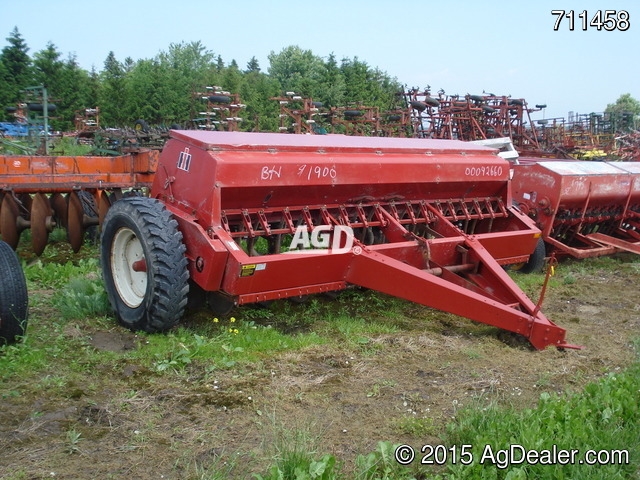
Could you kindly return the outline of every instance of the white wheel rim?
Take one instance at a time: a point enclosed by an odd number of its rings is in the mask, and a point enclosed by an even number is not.
[[[136,308],[142,304],[146,293],[148,279],[146,271],[134,271],[134,263],[145,259],[144,252],[142,245],[135,233],[129,228],[123,227],[118,230],[115,235],[112,243],[111,258],[111,271],[116,289],[123,302],[130,308]]]

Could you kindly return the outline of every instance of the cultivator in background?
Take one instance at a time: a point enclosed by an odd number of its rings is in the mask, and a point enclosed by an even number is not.
[[[322,102],[313,101],[313,98],[304,98],[294,92],[286,92],[284,96],[270,98],[277,101],[279,105],[279,132],[284,133],[307,134],[326,134],[326,130],[320,117],[326,118],[326,112],[320,112],[323,106]]]
[[[195,105],[198,109],[199,101],[205,100],[205,111],[198,111],[199,118],[192,118],[191,122],[196,129],[203,130],[237,131],[240,123],[244,120],[240,115],[247,106],[241,102],[240,94],[233,94],[224,90],[218,86],[205,87],[205,91],[192,93],[192,97],[196,100]]]
[[[387,110],[380,115],[380,120],[379,129],[380,136],[391,137],[412,137],[411,118],[411,109],[396,109],[394,110]]]
[[[332,132],[337,132],[352,136],[379,136],[381,132],[379,107],[370,107],[360,104],[354,104],[346,107],[335,107],[331,109],[329,121],[332,128]]]
[[[524,99],[513,99],[506,96],[486,95],[445,95],[443,91],[434,99],[428,91],[420,92],[414,89],[404,94],[407,102],[413,111],[414,136],[421,138],[456,139],[466,141],[471,141],[507,137],[511,138],[514,145],[521,154],[536,154],[541,152],[536,129],[528,128],[532,124],[530,114],[547,106],[539,105],[530,109]]]
[[[514,198],[524,213],[528,214],[542,231],[545,242],[558,253],[579,258],[584,258],[626,251],[640,254],[640,162],[622,162],[548,161],[520,158],[519,165],[514,165],[513,190]]]
[[[550,322],[516,285],[501,266],[528,260],[541,234],[530,219],[511,206],[508,162],[495,155],[493,149],[454,141],[337,136],[175,131],[162,153],[150,197],[126,199],[111,206],[103,225],[101,258],[107,291],[119,321],[133,329],[164,330],[176,324],[184,311],[190,277],[193,291],[207,292],[209,302],[217,308],[344,289],[350,284],[363,286],[524,335],[538,350],[548,346],[573,347],[565,342],[565,330]],[[313,249],[292,249],[292,238],[310,236],[317,239],[326,234],[326,243]]]
[[[101,222],[110,206],[123,196],[150,186],[155,172],[159,151],[144,150],[135,153],[113,157],[21,156],[0,156],[0,235],[5,242],[15,249],[18,244],[21,232],[29,228],[34,252],[39,255],[44,251],[50,233],[56,226],[66,228],[73,251],[77,252],[83,244],[85,230]]]
[[[317,102],[310,98],[304,98],[292,92],[287,92],[284,96],[270,98],[279,102],[280,112],[279,117],[280,123],[279,132],[284,133],[307,134],[327,134],[329,130],[333,133],[339,133],[352,136],[385,136],[404,137],[411,136],[411,118],[409,109],[400,109],[384,111],[381,115],[379,107],[370,107],[360,104],[354,104],[344,107],[323,108],[322,102]]]

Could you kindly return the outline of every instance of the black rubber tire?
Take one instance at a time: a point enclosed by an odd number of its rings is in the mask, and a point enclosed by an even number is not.
[[[209,102],[217,104],[228,104],[231,102],[231,98],[229,96],[223,95],[212,95],[208,97]]]
[[[544,241],[540,238],[537,243],[534,252],[530,255],[529,259],[518,271],[525,274],[531,273],[538,272],[542,271],[545,261],[546,251]]]
[[[426,104],[422,102],[418,101],[411,101],[410,104],[411,107],[419,112],[423,112],[426,108]]]
[[[316,101],[312,101],[314,102],[311,102],[313,107],[318,108],[322,108],[323,106],[323,102]]]
[[[144,119],[139,119],[134,122],[134,130],[139,131],[146,133],[148,133],[149,129],[149,127],[147,123]]]
[[[206,301],[209,308],[211,312],[215,315],[223,316],[228,314],[236,307],[234,300],[230,297],[226,295],[221,292],[206,292]]]
[[[43,112],[44,110],[44,104],[40,103],[29,103],[28,102],[27,107],[29,111],[39,112]],[[56,111],[57,107],[55,104],[47,104],[47,108],[48,112],[52,112]]]
[[[424,103],[430,106],[435,107],[439,107],[440,105],[439,99],[438,101],[437,99],[430,97],[425,97],[424,99]]]
[[[89,217],[98,218],[97,204],[94,197],[89,191],[82,190],[77,192],[82,204],[84,214]],[[91,225],[86,230],[85,235],[85,239],[94,245],[97,244],[98,236],[98,225]]]
[[[174,123],[169,126],[170,131],[171,130],[180,130],[182,129],[181,125],[177,123]]]
[[[359,110],[348,110],[344,111],[344,116],[347,117],[353,118],[354,117],[358,117],[362,115],[362,112]]]
[[[513,99],[509,100],[509,105],[513,105],[522,106],[524,105],[524,102],[520,99]]]
[[[18,338],[25,334],[28,320],[28,294],[25,277],[18,259],[15,253],[7,243],[0,240],[0,345],[17,342]]]
[[[134,331],[142,330],[151,333],[168,330],[177,324],[183,315],[187,303],[189,290],[186,251],[177,222],[160,201],[144,197],[132,197],[119,200],[109,210],[102,225],[101,246],[101,262],[104,281],[108,297],[117,319],[121,324]],[[114,281],[113,249],[116,238],[123,232],[132,233],[141,246],[146,264],[146,288],[141,303],[136,306],[129,305],[123,298]]]
[[[484,102],[485,98],[483,96],[479,95],[469,95],[470,100],[471,100],[477,103]]]
[[[539,109],[542,109],[547,108],[547,105],[545,104],[536,104],[535,107]]]
[[[482,108],[483,112],[488,113],[495,113],[496,111],[497,110],[489,106],[483,105]]]

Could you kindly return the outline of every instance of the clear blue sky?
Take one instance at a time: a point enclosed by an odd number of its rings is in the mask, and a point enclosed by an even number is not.
[[[431,86],[434,92],[442,88],[449,94],[480,94],[484,91],[526,99],[531,104],[548,104],[545,117],[566,116],[569,111],[584,113],[602,110],[625,92],[640,100],[640,2],[610,0],[599,2],[590,0],[472,1],[339,0],[291,1],[270,0],[224,1],[109,0],[100,2],[68,0],[21,2],[14,0],[0,0],[0,47],[5,46],[7,37],[16,25],[33,54],[52,42],[66,56],[74,52],[82,68],[101,70],[107,54],[112,50],[119,60],[150,58],[173,43],[199,40],[227,63],[235,59],[242,69],[253,55],[257,57],[263,70],[268,68],[267,54],[296,44],[320,56],[355,57],[383,70],[409,86]],[[602,8],[629,11],[631,27],[626,31],[582,31],[577,20],[575,31],[569,31],[567,19],[563,20],[560,31],[552,31],[556,19],[550,12],[555,9],[595,12]]]

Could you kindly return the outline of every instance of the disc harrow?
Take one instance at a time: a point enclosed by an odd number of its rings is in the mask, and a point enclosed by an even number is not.
[[[68,240],[75,253],[82,247],[87,229],[100,224],[110,207],[115,201],[132,192],[150,187],[157,163],[159,152],[151,150],[113,157],[21,156],[0,156],[0,234],[5,242],[15,249],[24,230],[30,229],[33,252],[40,256],[46,247],[50,233],[57,227],[66,228]]]

